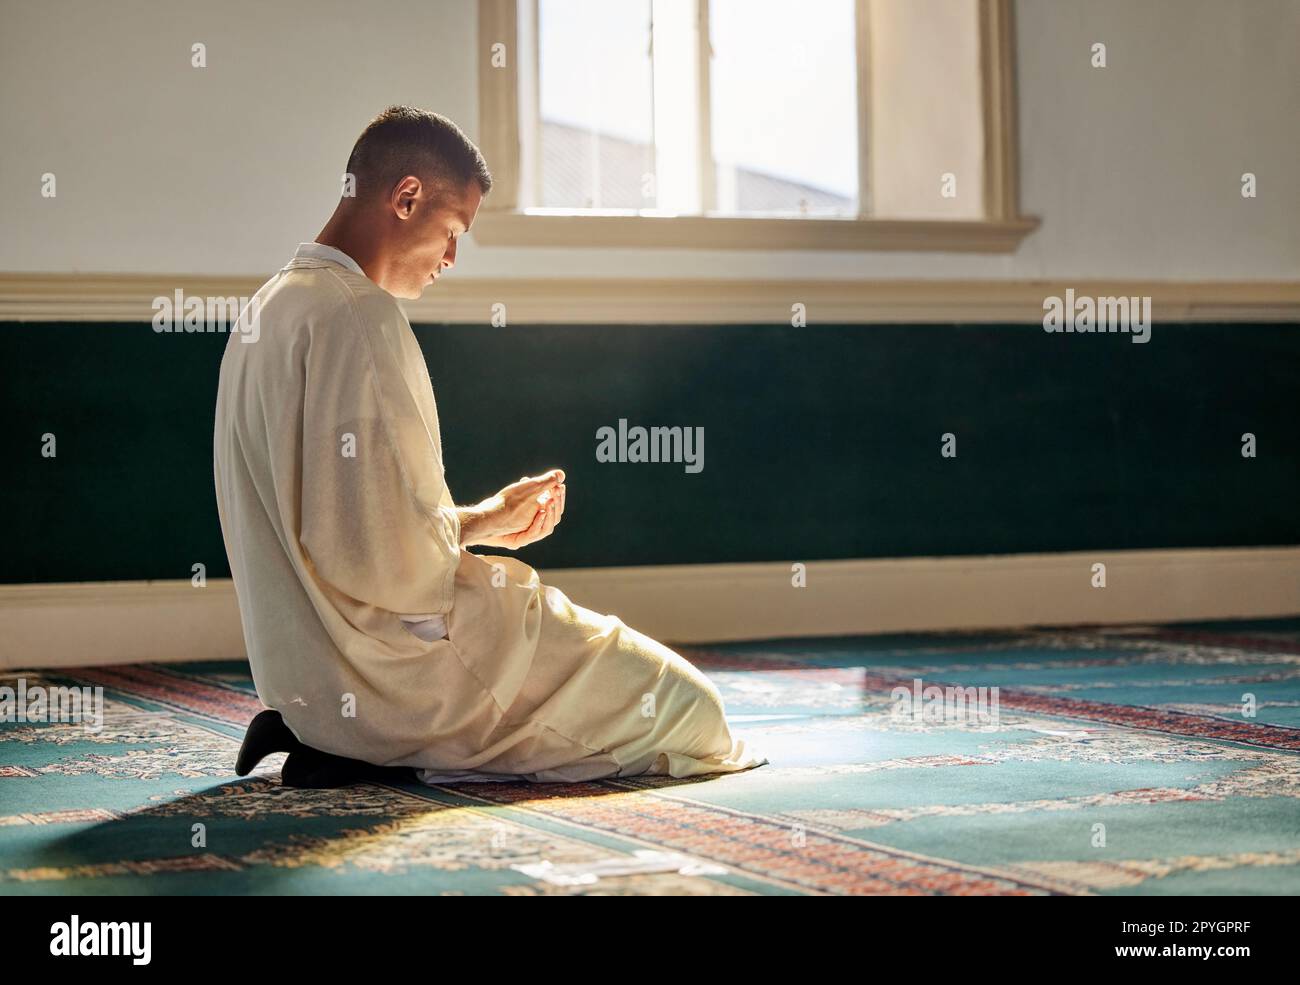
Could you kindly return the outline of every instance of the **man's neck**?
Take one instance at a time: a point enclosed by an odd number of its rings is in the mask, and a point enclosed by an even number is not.
[[[379,286],[384,287],[389,268],[381,244],[371,235],[365,235],[340,206],[317,236],[315,242],[338,249],[353,259],[362,269],[367,277]]]

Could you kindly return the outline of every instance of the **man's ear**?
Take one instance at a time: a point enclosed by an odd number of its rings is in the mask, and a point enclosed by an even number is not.
[[[395,185],[390,200],[390,205],[397,218],[404,220],[409,219],[413,215],[416,200],[420,197],[422,190],[422,184],[416,176],[406,176]]]

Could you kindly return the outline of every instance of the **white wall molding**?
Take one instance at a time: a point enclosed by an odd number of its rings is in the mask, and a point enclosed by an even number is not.
[[[1152,297],[1153,318],[1158,322],[1203,321],[1300,321],[1300,281],[1218,282],[1059,280],[747,280],[638,278],[524,279],[449,277],[417,301],[403,302],[412,323],[490,323],[493,304],[505,302],[511,324],[710,323],[789,324],[794,302],[806,304],[808,324],[923,322],[1017,322],[1041,325],[1044,299],[1073,289],[1077,297]],[[0,321],[99,321],[149,323],[154,316],[153,298],[173,298],[175,290],[202,297],[250,297],[261,284],[261,278],[175,275],[0,274]]]
[[[933,630],[985,629],[1039,625],[1102,624],[1300,615],[1300,547],[1066,553],[972,557],[807,561],[807,588],[792,588],[790,562],[548,570],[541,577],[587,608],[617,614],[630,625],[662,640],[679,643]],[[244,647],[233,586],[229,580],[210,580],[202,590],[182,581],[0,586],[0,669],[243,658]],[[1107,565],[1107,588],[1091,588],[1091,567],[1099,561]]]

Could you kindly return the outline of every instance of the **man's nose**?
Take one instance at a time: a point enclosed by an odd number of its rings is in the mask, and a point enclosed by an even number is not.
[[[442,259],[442,266],[447,269],[454,267],[456,255],[456,245],[454,241],[446,251]]]

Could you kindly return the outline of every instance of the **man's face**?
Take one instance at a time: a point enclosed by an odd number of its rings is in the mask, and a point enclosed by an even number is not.
[[[471,226],[483,197],[477,182],[472,179],[461,188],[424,184],[410,196],[411,213],[403,223],[403,240],[401,252],[388,288],[396,296],[408,299],[418,299],[425,288],[432,284],[443,271],[453,266],[456,259],[458,240]]]

